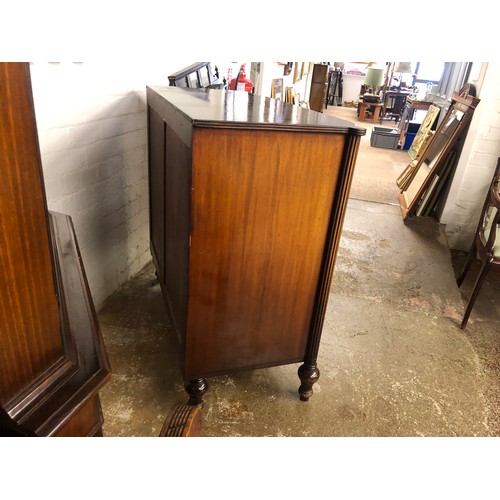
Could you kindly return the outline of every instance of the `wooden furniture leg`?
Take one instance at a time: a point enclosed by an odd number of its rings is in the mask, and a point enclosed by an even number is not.
[[[372,121],[374,122],[372,123],[377,123],[378,120],[380,115],[381,107],[382,106],[377,105],[375,107],[374,105],[373,117]]]
[[[298,372],[299,377],[301,381],[301,384],[298,391],[300,396],[300,401],[308,401],[313,394],[313,386],[318,380],[320,376],[320,372],[316,364],[305,363],[299,367]]]
[[[479,292],[488,272],[491,263],[493,259],[489,259],[483,263],[479,274],[474,285],[469,301],[467,305],[461,325],[461,329],[464,329],[468,321],[471,312]]]
[[[457,284],[459,288],[460,288],[466,276],[475,257],[477,252],[476,248],[475,239],[467,257],[467,259],[464,265],[460,274],[457,279]]]
[[[359,115],[358,120],[360,121],[364,121],[366,116],[366,112],[367,106],[365,103],[360,103],[358,104],[359,108]]]
[[[189,396],[188,405],[197,406],[203,407],[203,395],[207,392],[208,388],[208,383],[206,379],[202,378],[198,378],[189,381],[185,383],[185,389]]]

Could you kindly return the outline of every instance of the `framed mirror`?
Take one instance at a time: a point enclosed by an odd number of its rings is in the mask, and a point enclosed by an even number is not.
[[[434,133],[434,129],[437,128],[438,118],[441,108],[435,105],[431,105],[428,110],[424,119],[418,130],[416,135],[408,151],[409,156],[413,160],[418,160],[420,156],[420,152],[425,150],[425,146],[428,142]]]
[[[459,91],[455,93],[448,109],[432,137],[420,154],[418,160],[410,163],[411,174],[406,177],[399,198],[402,214],[404,219],[412,215],[430,215],[444,189],[453,176],[474,111],[480,100],[475,97],[475,90],[472,85],[468,84]]]

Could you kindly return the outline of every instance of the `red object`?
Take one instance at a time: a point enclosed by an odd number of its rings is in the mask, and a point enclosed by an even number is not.
[[[245,64],[243,64],[240,69],[236,77],[231,80],[229,84],[230,90],[243,90],[248,92],[252,92],[253,88],[253,84],[251,80],[246,77],[245,68]]]

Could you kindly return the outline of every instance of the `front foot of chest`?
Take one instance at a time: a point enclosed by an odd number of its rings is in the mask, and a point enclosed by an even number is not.
[[[298,372],[299,377],[301,381],[301,384],[298,391],[300,396],[300,401],[308,401],[313,394],[313,385],[319,380],[320,372],[317,366],[318,365],[305,363],[299,367]]]
[[[203,407],[203,395],[207,392],[208,388],[208,383],[206,379],[202,378],[196,378],[198,379],[193,379],[186,382],[184,387],[189,396],[188,405],[197,406]]]

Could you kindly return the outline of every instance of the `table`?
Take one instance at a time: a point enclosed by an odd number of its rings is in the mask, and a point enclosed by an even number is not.
[[[375,123],[378,121],[383,105],[382,103],[372,103],[361,101],[358,104],[358,115],[359,121],[365,121],[366,117],[366,112],[369,107],[373,108],[373,113],[372,122]]]

